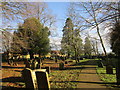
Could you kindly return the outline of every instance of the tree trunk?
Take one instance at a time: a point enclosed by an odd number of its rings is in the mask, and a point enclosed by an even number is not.
[[[106,65],[107,63],[106,68],[106,73],[109,74],[113,74],[113,69],[111,65],[110,66],[110,61],[108,59],[107,53],[105,47],[101,36],[99,30],[98,23],[97,25],[97,32],[100,39],[101,44],[105,55],[106,57]]]

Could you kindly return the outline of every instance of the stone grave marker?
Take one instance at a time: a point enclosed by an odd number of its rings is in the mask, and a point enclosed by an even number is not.
[[[26,88],[31,89],[37,90],[38,86],[37,88],[37,84],[35,72],[34,73],[31,69],[27,68],[22,71],[22,76],[25,82]]]
[[[37,71],[39,70],[35,71],[36,77],[37,78],[38,90],[50,90],[50,86],[48,77],[48,73],[47,72],[43,70],[44,71]],[[46,69],[45,68],[45,70],[46,70]]]
[[[60,63],[59,64],[59,68],[60,70],[64,69],[64,63],[62,62]]]
[[[28,68],[30,68],[30,62],[26,59],[24,63],[25,63],[25,67]]]
[[[99,67],[103,68],[103,63],[100,61],[96,62],[98,63],[98,67]]]
[[[65,64],[68,64],[68,61],[65,61]]]
[[[40,58],[38,58],[37,61],[38,62],[36,68],[37,69],[41,69],[42,63]]]

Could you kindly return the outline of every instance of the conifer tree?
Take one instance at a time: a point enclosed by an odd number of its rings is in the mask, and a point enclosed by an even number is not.
[[[84,50],[84,54],[90,56],[92,52],[92,48],[91,43],[88,37],[85,38]]]

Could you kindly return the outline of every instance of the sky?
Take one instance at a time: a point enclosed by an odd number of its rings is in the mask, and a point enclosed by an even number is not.
[[[67,10],[67,6],[70,4],[67,2],[47,2],[49,10],[50,9],[52,13],[52,14],[56,16],[56,19],[55,30],[53,30],[53,33],[55,33],[55,37],[50,37],[50,43],[54,44],[53,43],[57,46],[54,47],[57,47],[52,49],[60,49],[60,43],[62,36],[62,30],[64,26],[66,18],[68,17],[66,16]]]
[[[48,6],[48,8],[52,10],[52,14],[53,14],[57,17],[56,28],[56,35],[58,36],[54,37],[50,37],[50,42],[55,44],[56,46],[57,47],[53,49],[60,49],[60,44],[62,43],[60,43],[62,36],[62,30],[64,26],[66,18],[67,18],[66,13],[67,15],[67,7],[69,6],[69,2],[47,2]],[[106,43],[104,38],[104,43],[105,41],[107,51],[109,52],[112,50],[108,47],[110,47],[107,41]],[[95,33],[91,32],[93,33],[90,32],[90,36],[91,35],[98,38],[98,37],[97,33],[93,32]],[[100,44],[98,45],[99,47],[99,49],[102,53],[102,48]],[[83,40],[85,38],[83,35]],[[92,30],[95,31],[97,30]]]
[[[52,11],[52,15],[53,13],[56,17],[56,22],[57,20],[56,25],[56,26],[58,30],[59,31],[61,31],[59,33],[61,37],[62,33],[63,32],[61,32],[64,25],[65,21],[67,17],[66,16],[67,10],[67,6],[70,4],[67,2],[47,2],[49,9],[53,10]]]

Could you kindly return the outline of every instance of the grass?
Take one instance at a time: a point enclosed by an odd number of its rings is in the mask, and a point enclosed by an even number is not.
[[[75,81],[79,80],[79,75],[81,71],[81,69],[77,68],[79,69],[72,69],[58,70],[51,70],[51,73],[49,74],[50,80],[50,84],[51,88],[77,88],[77,84],[79,84]],[[21,73],[20,72],[16,72],[16,71],[12,69],[13,70],[9,69],[4,69],[3,71],[3,75],[7,75],[7,77],[12,77],[10,76],[17,77],[21,77]],[[18,84],[16,85],[13,83],[12,82],[11,85],[15,85],[11,87],[16,87],[21,86],[23,89],[25,86],[24,82],[14,82]],[[86,62],[90,60],[91,59],[83,59],[85,60],[80,60],[80,62],[78,63],[85,62]],[[2,85],[5,86],[9,84],[11,83],[10,82],[3,82]],[[81,67],[83,66],[77,63],[79,65],[71,66],[69,67]],[[75,60],[72,61],[74,62],[70,62],[70,64],[76,64]]]
[[[79,77],[79,74],[81,70],[80,69],[76,69],[74,70],[57,70],[51,73],[49,76],[52,77],[50,81],[51,81],[51,88],[76,88],[77,87],[77,83],[74,81],[77,81]]]
[[[107,86],[111,88],[116,87],[114,86],[116,85],[111,83],[116,83],[116,73],[115,75],[116,71],[114,67],[113,70],[113,74],[106,74],[106,68],[104,67],[105,68],[101,68],[97,67],[96,70],[97,68],[97,72],[103,82],[104,81],[106,83],[110,83],[112,84],[107,84]]]
[[[56,70],[52,71],[49,75],[50,78],[51,76],[50,83],[51,88],[77,88],[77,84],[79,84],[75,81],[79,80],[79,75],[81,71],[81,69],[70,69],[72,70],[68,69],[70,70]],[[85,60],[80,60],[80,62],[78,63],[89,61],[89,59],[83,59]],[[77,67],[81,67],[82,65],[77,66],[79,65],[74,66]],[[75,59],[73,63],[75,64]],[[68,59],[67,61],[69,61]]]

